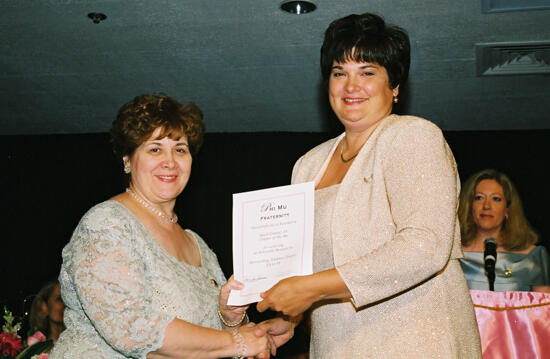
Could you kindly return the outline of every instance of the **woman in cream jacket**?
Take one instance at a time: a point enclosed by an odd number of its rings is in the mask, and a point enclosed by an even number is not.
[[[327,84],[330,105],[346,130],[343,134],[316,147],[300,158],[294,167],[292,183],[315,181],[314,274],[284,279],[262,295],[263,299],[257,306],[260,311],[270,308],[293,317],[311,308],[312,335],[310,358],[481,358],[479,336],[468,288],[458,260],[462,256],[456,211],[460,184],[453,156],[439,128],[422,118],[392,115],[392,104],[397,102],[400,86],[406,81],[410,60],[408,35],[398,27],[388,26],[376,14],[351,15],[335,21],[327,29],[321,53],[321,67]]]

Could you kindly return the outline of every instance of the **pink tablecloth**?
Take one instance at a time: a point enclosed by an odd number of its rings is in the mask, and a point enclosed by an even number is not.
[[[496,292],[477,290],[470,290],[471,296],[473,301],[481,338],[483,359],[506,359],[510,358],[519,359],[550,359],[550,294],[534,292]]]

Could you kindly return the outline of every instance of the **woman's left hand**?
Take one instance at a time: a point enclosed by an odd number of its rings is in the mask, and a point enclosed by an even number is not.
[[[240,282],[233,279],[233,274],[228,280],[221,288],[219,296],[219,309],[221,314],[225,320],[229,323],[237,323],[242,317],[249,305],[239,306],[233,306],[227,305],[229,294],[232,289],[239,290],[243,289],[244,285]]]
[[[298,316],[308,309],[315,301],[319,300],[319,295],[311,288],[309,278],[314,278],[310,276],[295,276],[281,280],[277,284],[267,291],[260,294],[263,300],[257,304],[257,310],[260,312],[271,309],[292,317]]]

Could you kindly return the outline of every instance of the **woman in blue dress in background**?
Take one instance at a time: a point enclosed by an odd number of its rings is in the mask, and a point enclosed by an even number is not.
[[[460,197],[459,214],[464,255],[461,264],[470,288],[477,290],[488,290],[489,286],[484,267],[484,240],[491,237],[497,240],[497,255],[494,287],[494,291],[534,291],[550,293],[550,258],[545,247],[536,245],[538,237],[525,218],[519,196],[511,180],[504,174],[492,169],[485,169],[471,176],[466,182],[462,189]]]

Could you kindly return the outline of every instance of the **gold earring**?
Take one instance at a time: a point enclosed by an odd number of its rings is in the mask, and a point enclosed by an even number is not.
[[[129,174],[131,173],[131,169],[130,165],[125,165],[124,168],[124,172],[125,174]]]
[[[394,96],[393,99],[393,103],[398,103],[398,100],[397,96]]]

